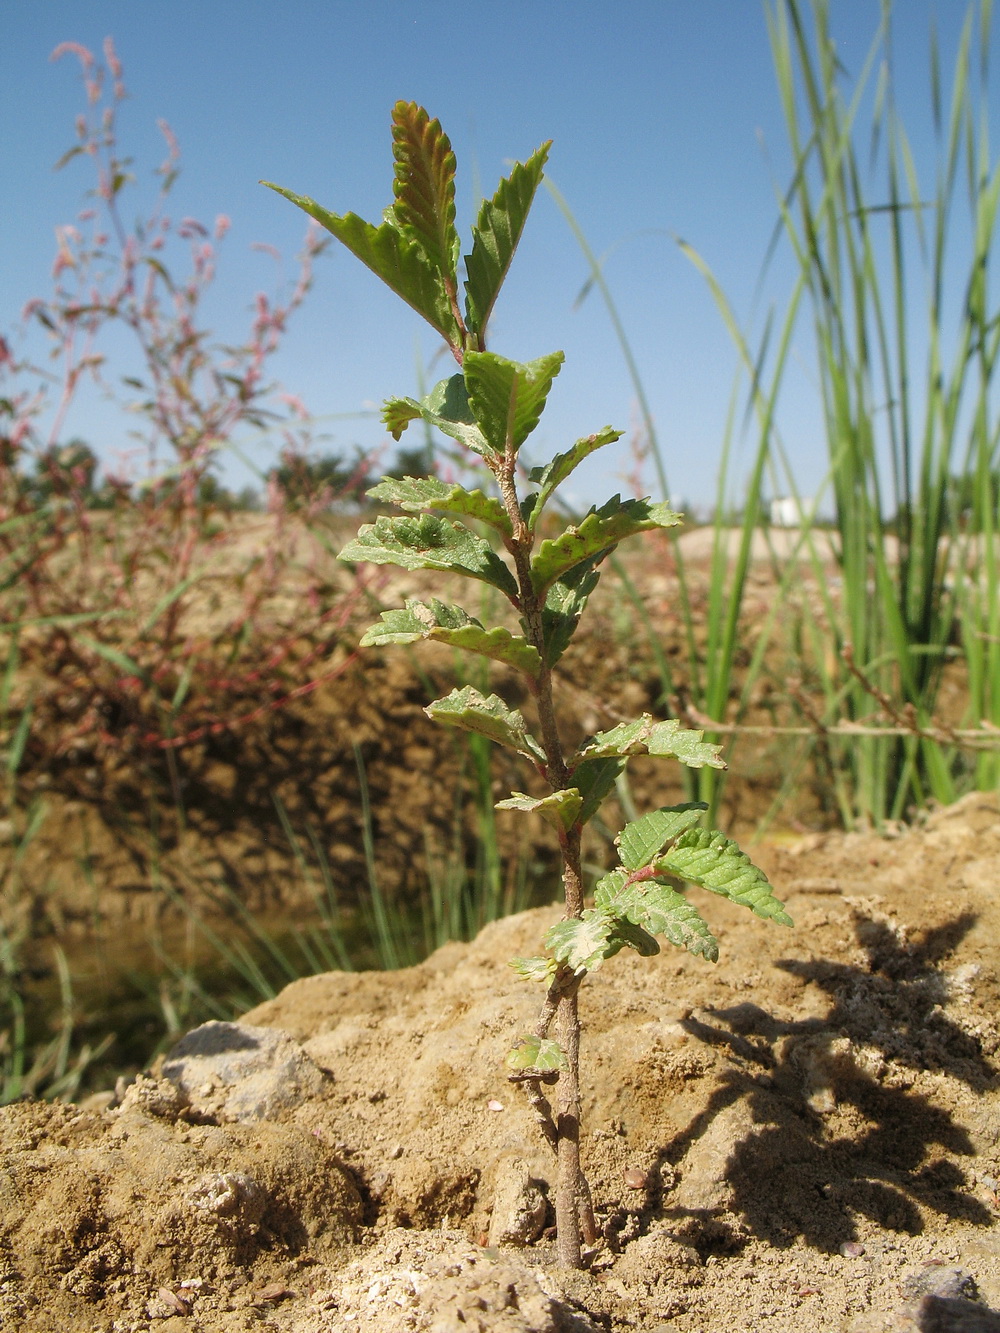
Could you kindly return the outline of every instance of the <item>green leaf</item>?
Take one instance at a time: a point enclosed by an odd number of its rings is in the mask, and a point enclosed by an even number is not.
[[[454,690],[447,696],[432,703],[424,711],[434,720],[487,736],[491,740],[523,753],[544,763],[544,752],[535,739],[527,733],[525,720],[519,711],[510,709],[496,694],[485,696],[472,686]]]
[[[460,245],[455,225],[455,157],[449,140],[437,119],[431,120],[426,110],[412,102],[398,101],[392,110],[392,134],[395,165],[393,213],[401,230],[415,240],[454,291],[456,287],[456,272]]]
[[[676,718],[656,723],[649,714],[644,714],[639,719],[621,724],[610,730],[596,735],[578,754],[579,760],[616,755],[626,756],[644,752],[660,757],[674,757],[689,767],[709,766],[721,769],[727,767],[720,756],[720,746],[702,742],[703,732],[699,730],[684,730]]]
[[[507,567],[486,542],[461,525],[428,514],[417,518],[383,516],[373,524],[361,526],[355,539],[344,547],[338,558],[346,561],[396,565],[410,569],[422,568],[459,573],[493,585],[512,598],[517,596],[517,584]]]
[[[711,961],[717,961],[718,946],[708,926],[698,912],[682,894],[657,879],[630,880],[624,871],[619,870],[602,877],[595,889],[596,907],[617,917],[622,917],[653,935],[663,935],[674,944]]]
[[[559,830],[569,830],[576,820],[583,803],[580,793],[577,789],[571,788],[558,791],[542,798],[533,798],[523,793],[515,792],[509,797],[497,803],[495,808],[518,810],[524,812],[537,812],[550,823]]]
[[[574,785],[581,793],[583,803],[578,818],[580,824],[585,825],[597,812],[603,802],[614,788],[618,778],[625,769],[626,759],[618,757],[589,759],[577,764],[571,775],[571,779]]]
[[[537,592],[542,592],[561,576],[583,561],[606,555],[622,540],[638,533],[656,528],[673,526],[681,522],[681,517],[663,503],[655,504],[648,500],[621,500],[617,494],[599,509],[595,508],[577,525],[570,527],[558,538],[542,542],[532,562],[532,579]]]
[[[463,362],[463,371],[470,407],[487,441],[497,454],[503,456],[508,448],[517,451],[537,425],[553,381],[565,360],[563,352],[556,352],[527,363],[519,363],[489,352],[466,352]]]
[[[542,623],[546,661],[549,666],[554,666],[568,646],[577,627],[581,615],[591,594],[599,581],[600,574],[586,563],[570,571],[564,578],[553,583],[547,592],[542,612]]]
[[[470,491],[459,485],[446,482],[434,477],[396,479],[387,477],[367,492],[370,497],[383,502],[392,503],[407,511],[441,510],[485,522],[504,535],[510,535],[512,531],[511,523],[500,501],[476,489]]]
[[[615,839],[622,864],[627,871],[635,871],[649,864],[665,845],[699,822],[702,814],[709,806],[701,801],[663,808],[653,811],[626,825]]]
[[[486,629],[459,607],[449,606],[435,599],[425,603],[415,599],[408,599],[405,610],[392,610],[381,613],[382,624],[373,626],[366,631],[360,642],[363,647],[410,643],[425,639],[440,642],[499,661],[532,676],[537,676],[541,666],[541,657],[537,650],[522,638],[501,627]]]
[[[558,922],[549,929],[544,938],[545,947],[550,949],[555,958],[569,967],[576,973],[596,970],[607,955],[607,951],[613,930],[614,920],[607,912],[587,908],[580,917],[572,917]]]
[[[517,1040],[505,1060],[507,1067],[513,1070],[537,1069],[540,1073],[567,1069],[567,1063],[565,1053],[557,1041],[550,1039],[542,1039],[533,1034],[523,1034]]]
[[[508,177],[501,180],[492,199],[482,201],[473,233],[472,253],[466,257],[466,320],[469,330],[482,341],[489,318],[520,238],[533,198],[541,179],[551,143],[546,141],[524,164],[516,163]]]
[[[399,398],[386,401],[382,410],[382,419],[393,438],[398,441],[406,428],[413,420],[423,420],[489,461],[495,457],[473,416],[469,406],[463,375],[457,374],[439,382],[429,394],[420,401],[409,398]]]
[[[264,185],[286,198],[316,220],[339,240],[399,296],[433,326],[451,346],[458,346],[461,340],[459,328],[441,276],[428,261],[419,245],[389,222],[376,227],[353,213],[337,216],[308,197],[299,195],[265,180]]]
[[[535,957],[527,958],[515,957],[509,961],[509,966],[520,976],[526,980],[545,983],[550,982],[557,969],[557,964],[555,959],[547,957]]]
[[[577,440],[570,450],[554,457],[548,465],[532,468],[528,476],[531,482],[539,484],[540,490],[527,498],[530,503],[530,515],[525,517],[533,531],[542,510],[554,491],[588,455],[605,445],[617,441],[624,433],[610,427],[606,427],[599,432]]]
[[[681,835],[672,847],[654,862],[657,872],[699,885],[753,911],[756,915],[787,925],[793,924],[783,905],[773,894],[765,874],[751,862],[736,844],[717,831],[691,829]]]

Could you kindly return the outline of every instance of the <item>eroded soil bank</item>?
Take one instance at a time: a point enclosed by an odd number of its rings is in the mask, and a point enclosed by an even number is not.
[[[585,983],[585,1160],[605,1238],[582,1275],[552,1267],[548,1192],[553,1166],[501,1064],[512,1037],[531,1023],[540,996],[505,967],[510,955],[533,951],[556,909],[541,909],[494,924],[470,945],[451,944],[406,973],[328,974],[297,982],[234,1028],[215,1028],[112,1104],[109,1096],[81,1107],[23,1104],[0,1111],[0,1327],[42,1332],[339,1333],[347,1329],[536,1332],[563,1330],[802,1333],[1000,1329],[1000,1107],[998,1003],[1000,801],[977,794],[892,839],[823,833],[758,855],[797,923],[793,931],[770,926],[713,898],[703,905],[721,940],[718,966],[670,951],[651,961],[621,955]],[[273,1029],[287,1033],[297,1046],[269,1039]]]

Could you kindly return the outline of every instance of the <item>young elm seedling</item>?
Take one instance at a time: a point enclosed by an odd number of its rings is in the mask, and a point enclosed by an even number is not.
[[[396,441],[412,421],[427,422],[479,457],[495,481],[490,494],[433,478],[385,479],[368,494],[406,512],[363,526],[339,558],[438,571],[485,582],[501,591],[516,611],[523,634],[484,625],[456,605],[410,599],[404,609],[386,611],[360,641],[364,646],[435,640],[502,663],[523,675],[535,705],[536,735],[520,712],[470,686],[454,690],[425,710],[437,721],[481,734],[525,757],[545,789],[540,797],[514,792],[498,808],[538,813],[556,829],[562,856],[565,916],[545,935],[543,955],[511,962],[518,974],[545,987],[545,997],[535,1029],[519,1037],[507,1059],[511,1079],[523,1085],[557,1161],[556,1209],[558,1258],[568,1266],[581,1267],[581,1240],[596,1240],[590,1194],[580,1165],[579,990],[584,977],[626,946],[647,957],[659,953],[658,935],[714,962],[718,946],[703,918],[671,880],[700,885],[777,922],[792,924],[762,873],[723,833],[699,828],[703,803],[658,808],[626,826],[616,840],[620,865],[596,883],[594,907],[585,908],[580,838],[634,753],[671,757],[686,765],[724,767],[718,746],[702,742],[702,733],[646,715],[593,736],[572,753],[563,745],[553,701],[553,669],[568,646],[599,577],[598,567],[623,539],[682,521],[666,504],[615,496],[555,537],[537,541],[539,520],[558,488],[585,458],[623,433],[606,426],[527,474],[531,490],[519,493],[518,452],[536,427],[564,355],[558,351],[523,364],[485,350],[487,325],[543,174],[549,143],[513,169],[479,211],[465,265],[464,304],[459,301],[459,238],[455,226],[455,157],[440,124],[414,103],[399,101],[392,110],[394,201],[377,227],[351,213],[335,215],[312,200],[271,185],[327,229],[432,326],[447,344],[460,369],[421,399],[393,398],[384,405],[382,419]]]

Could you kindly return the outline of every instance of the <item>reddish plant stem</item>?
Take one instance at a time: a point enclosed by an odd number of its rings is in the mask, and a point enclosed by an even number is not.
[[[550,988],[539,1019],[539,1035],[544,1036],[555,1017],[566,1064],[558,1082],[554,1121],[557,1162],[556,1210],[558,1262],[573,1269],[582,1267],[581,1230],[589,1243],[597,1237],[589,1190],[581,1168],[579,1139],[581,1111],[579,1075],[580,1026],[577,995],[582,978],[561,967]],[[551,670],[546,658],[543,624],[544,595],[536,591],[531,572],[532,533],[521,515],[514,478],[516,454],[509,444],[502,459],[496,459],[495,473],[513,532],[506,544],[514,562],[519,592],[519,607],[527,640],[537,649],[543,662],[533,684],[546,763],[544,775],[552,791],[563,789],[570,778],[555,717]],[[581,860],[581,827],[576,824],[561,836],[566,919],[581,916],[584,900]]]

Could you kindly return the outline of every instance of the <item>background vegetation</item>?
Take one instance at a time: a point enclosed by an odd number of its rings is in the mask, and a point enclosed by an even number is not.
[[[549,892],[544,844],[514,845],[493,810],[497,757],[475,736],[430,754],[418,728],[403,765],[449,762],[461,776],[461,798],[392,845],[392,821],[402,810],[379,747],[377,710],[387,699],[413,717],[436,690],[413,663],[395,684],[368,672],[372,714],[357,706],[356,626],[382,605],[382,576],[334,573],[333,553],[383,470],[417,475],[458,465],[431,440],[399,460],[324,453],[304,405],[269,381],[268,362],[309,289],[319,237],[307,235],[291,290],[257,297],[243,343],[217,346],[201,314],[221,256],[227,223],[170,222],[165,206],[177,183],[178,146],[168,137],[154,213],[126,224],[131,169],[117,147],[115,115],[125,91],[112,47],[101,62],[78,48],[88,101],[71,154],[94,163],[93,202],[73,226],[60,227],[52,290],[24,312],[51,355],[32,360],[13,331],[0,341],[0,888],[0,1101],[105,1085],[202,1017],[232,1013],[304,971],[356,965],[405,966],[439,943]],[[726,743],[729,773],[695,772],[687,796],[711,801],[713,818],[766,830],[886,824],[1000,780],[999,418],[994,380],[1000,325],[991,283],[1000,178],[988,138],[990,5],[971,5],[954,69],[928,50],[928,98],[939,140],[935,161],[917,161],[893,100],[890,5],[861,75],[849,84],[837,62],[825,0],[775,0],[765,8],[795,170],[776,190],[774,247],[794,256],[797,276],[784,307],[746,329],[696,249],[681,247],[702,273],[739,354],[715,512],[702,557],[671,536],[643,566],[619,562],[591,655],[566,664],[585,709],[588,677],[607,669],[623,692]],[[793,457],[779,427],[793,340],[807,330],[828,449],[828,523],[814,497],[791,532],[771,525],[768,497],[798,494]],[[136,453],[116,464],[71,434],[73,401],[89,382],[117,396],[133,427]],[[125,897],[141,904],[126,933],[136,950],[126,961],[106,910],[97,835],[119,848]],[[232,496],[219,479],[223,450],[247,452],[255,434],[277,443],[278,460],[249,492]],[[639,376],[633,371],[642,424],[634,445],[663,492],[681,464],[662,456]],[[61,843],[91,896],[69,924],[58,908]],[[631,367],[631,349],[598,260],[570,216],[590,272],[587,290],[605,301]],[[242,873],[241,813],[272,846]],[[107,349],[129,337],[141,372],[118,380]],[[643,807],[642,776],[618,793],[625,817]],[[748,434],[754,448],[746,476],[731,475],[737,443]],[[604,866],[600,836],[587,849],[592,870]],[[336,826],[315,788],[344,807]],[[209,780],[220,766],[235,776],[224,790]]]

